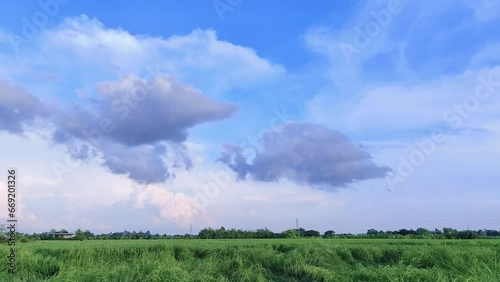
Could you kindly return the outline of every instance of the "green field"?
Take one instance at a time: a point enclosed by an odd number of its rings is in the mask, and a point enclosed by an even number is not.
[[[242,240],[131,240],[77,241],[40,241],[17,245],[17,274],[8,274],[7,257],[3,255],[5,263],[1,264],[0,281],[177,281],[496,281],[500,281],[500,240],[452,240],[328,239],[264,239]],[[6,255],[8,250],[6,244],[0,248]]]

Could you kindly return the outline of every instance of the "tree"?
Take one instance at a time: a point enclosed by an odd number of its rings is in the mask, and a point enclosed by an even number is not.
[[[300,237],[300,234],[298,230],[294,229],[289,229],[287,230],[282,232],[282,236],[285,238],[296,238]]]
[[[214,229],[210,228],[206,228],[199,231],[198,237],[202,239],[214,239],[215,237],[215,233],[216,233]]]
[[[446,239],[451,239],[456,238],[457,230],[450,228],[444,227],[443,230],[443,234]]]
[[[89,239],[94,239],[95,237],[95,236],[91,231],[87,230],[85,230],[84,233],[86,239],[91,240]]]
[[[308,230],[304,232],[304,237],[318,237],[320,236],[320,232],[315,230]]]
[[[226,236],[226,231],[224,227],[223,226],[217,230],[216,231],[215,238],[218,239],[224,239]]]
[[[500,231],[492,230],[487,230],[485,231],[486,235],[487,236],[496,237],[500,236]]]
[[[255,233],[255,237],[258,238],[274,238],[274,233],[268,229],[266,228],[262,229],[257,229]]]
[[[335,233],[333,230],[329,230],[325,232],[323,236],[326,238],[333,237]]]
[[[140,238],[138,239],[143,239],[144,237],[144,233],[141,229],[137,234],[137,236]]]
[[[81,241],[86,239],[85,232],[80,229],[78,229],[75,231],[75,235],[74,239],[76,240],[80,240]]]
[[[430,231],[425,228],[419,227],[421,228],[417,228],[416,230],[416,234],[422,236],[428,236],[430,233]]]
[[[297,230],[299,233],[299,237],[304,237],[305,229],[304,228],[300,228],[298,229],[294,229]]]

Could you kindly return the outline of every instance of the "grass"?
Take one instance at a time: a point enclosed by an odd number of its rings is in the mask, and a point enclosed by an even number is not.
[[[80,282],[111,281],[293,281],[479,281],[500,281],[500,240],[472,240],[466,241],[444,240],[422,240],[344,239],[254,239],[252,240],[177,240],[59,241],[41,241],[17,245],[17,273],[13,275],[8,273],[7,257],[3,256],[6,263],[0,263],[0,281],[76,281]],[[8,246],[2,245],[0,250],[7,255]]]

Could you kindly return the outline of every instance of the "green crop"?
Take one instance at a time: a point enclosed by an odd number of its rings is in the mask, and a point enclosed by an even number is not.
[[[7,257],[0,265],[0,281],[73,281],[77,282],[116,281],[280,281],[479,281],[500,281],[500,240],[465,240],[343,239],[293,239],[203,240],[153,240],[45,241],[17,244],[17,274],[8,274]],[[0,249],[6,255],[8,246],[4,245]]]

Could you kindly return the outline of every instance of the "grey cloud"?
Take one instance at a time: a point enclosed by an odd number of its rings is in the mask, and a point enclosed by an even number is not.
[[[192,161],[189,155],[188,150],[186,145],[181,143],[182,144],[171,144],[168,148],[172,150],[173,154],[172,154],[174,159],[173,162],[173,167],[179,167],[183,166],[187,169],[191,169],[193,165]]]
[[[118,144],[111,144],[108,146],[104,146],[103,153],[104,164],[113,174],[122,174],[127,176],[138,183],[146,184],[151,183],[157,183],[166,181],[170,174],[163,159],[167,150],[164,145],[155,145],[157,146],[144,145],[136,147],[128,147]]]
[[[243,179],[248,175],[259,181],[276,181],[283,178],[289,179],[298,183],[305,183],[315,186],[341,187],[353,182],[385,176],[391,169],[386,166],[377,165],[372,159],[371,155],[364,150],[362,146],[352,143],[349,138],[337,131],[313,124],[307,123],[288,123],[275,130],[264,133],[259,139],[260,147],[251,161],[243,153],[243,148],[226,144],[219,160],[237,173],[239,178]]]
[[[167,76],[158,76],[149,80],[142,79],[135,76],[130,76],[119,81],[111,81],[103,82],[97,85],[97,90],[101,96],[96,99],[91,100],[92,110],[83,109],[75,106],[71,107],[62,114],[59,119],[58,129],[54,134],[55,141],[63,142],[72,137],[83,139],[87,139],[98,131],[102,135],[119,143],[130,146],[136,145],[149,144],[160,141],[167,141],[180,142],[185,141],[188,135],[187,129],[201,123],[229,118],[237,109],[236,105],[214,101],[197,90],[187,86]]]
[[[244,179],[249,172],[251,171],[252,167],[251,165],[247,163],[246,157],[243,154],[243,149],[240,147],[228,144],[225,144],[223,148],[225,150],[221,154],[220,158],[218,160],[225,164],[234,171],[235,171],[240,179]]]
[[[118,81],[109,81],[98,84],[96,89],[100,96],[89,100],[90,107],[84,108],[72,104],[58,113],[56,120],[56,129],[53,134],[53,142],[67,144],[71,155],[75,159],[86,160],[96,155],[94,151],[76,144],[87,142],[99,152],[104,161],[103,165],[116,174],[123,174],[139,183],[153,183],[162,182],[172,175],[168,170],[165,158],[168,152],[173,159],[169,160],[173,168],[184,166],[187,170],[191,168],[192,162],[183,141],[187,138],[189,128],[201,123],[223,119],[232,115],[238,109],[235,105],[213,101],[202,93],[167,76],[158,76],[148,80],[130,76]],[[168,146],[158,145],[168,142]]]
[[[110,137],[121,144],[132,145],[146,144],[163,140],[178,142],[184,141],[187,137],[187,129],[204,122],[219,120],[230,117],[238,108],[233,104],[215,102],[197,90],[181,84],[175,80],[165,76],[159,76],[149,81],[132,76],[121,81],[100,83],[96,88],[106,99],[102,100],[99,105],[101,116],[112,115],[116,128],[110,133]]]
[[[47,116],[49,113],[39,100],[38,98],[28,93],[21,88],[13,86],[6,81],[0,80],[0,129],[15,134],[22,134],[26,128],[26,126],[32,125],[37,118]]]
[[[95,149],[90,147],[88,144],[83,144],[79,146],[74,146],[69,148],[68,152],[73,159],[77,159],[86,161],[97,155],[97,153]]]
[[[90,141],[94,146],[98,146],[100,144],[94,144],[97,142],[92,142],[85,133],[94,130],[98,130],[96,123],[97,117],[88,111],[70,103],[65,109],[60,109],[55,115],[54,121],[55,127],[52,138],[55,143],[66,143],[68,144],[75,139],[81,139],[85,141]]]

